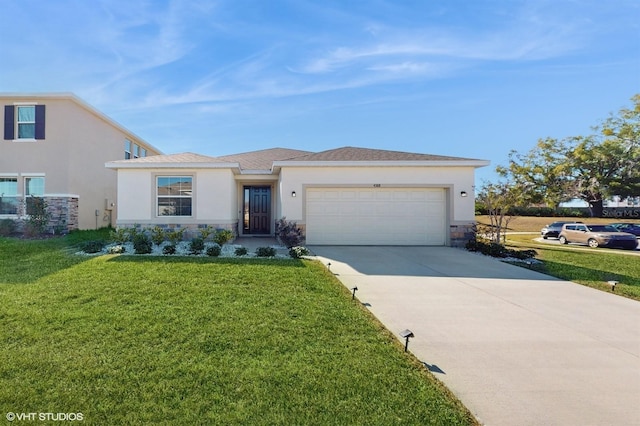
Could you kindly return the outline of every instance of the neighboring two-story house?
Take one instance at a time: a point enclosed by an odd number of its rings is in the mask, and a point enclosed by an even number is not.
[[[8,218],[19,220],[26,218],[30,208],[29,198],[33,196],[42,197],[46,200],[51,217],[50,228],[65,231],[76,229],[94,229],[115,224],[117,205],[117,177],[113,171],[105,168],[105,162],[121,159],[134,159],[162,153],[157,149],[72,94],[0,94],[4,117],[3,138],[0,142],[0,219]]]

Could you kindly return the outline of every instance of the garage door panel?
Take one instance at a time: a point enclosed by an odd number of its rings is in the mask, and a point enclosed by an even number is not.
[[[306,231],[308,244],[363,245],[445,245],[446,214],[444,189],[438,188],[308,188],[306,194]]]

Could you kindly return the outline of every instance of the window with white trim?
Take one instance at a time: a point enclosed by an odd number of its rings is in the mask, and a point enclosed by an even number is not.
[[[35,105],[29,106],[17,106],[17,131],[18,139],[35,139],[35,127],[36,123],[35,116]]]
[[[133,147],[133,158],[138,158],[140,157],[139,152],[139,146],[136,144],[134,144]]]
[[[126,139],[125,138],[124,149],[125,153],[124,158],[126,159],[130,159],[132,158],[131,154],[132,150],[132,146],[131,148],[132,143],[130,140]]]
[[[157,176],[157,216],[192,216],[192,200],[193,196],[192,189],[192,182],[193,178],[190,176]]]
[[[17,215],[18,211],[18,181],[17,177],[0,177],[0,215]]]
[[[22,104],[18,105],[4,105],[4,140],[23,141],[45,140],[45,136],[46,124],[45,115],[46,110],[45,105],[33,104]]]

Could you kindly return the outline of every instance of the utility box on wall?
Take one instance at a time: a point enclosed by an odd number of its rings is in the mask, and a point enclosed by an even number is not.
[[[111,199],[105,199],[105,210],[113,210],[113,209],[115,206],[115,202]]]

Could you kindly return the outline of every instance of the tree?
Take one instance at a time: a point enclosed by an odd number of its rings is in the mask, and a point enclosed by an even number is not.
[[[601,216],[605,199],[617,196],[624,198],[640,194],[640,108],[640,94],[633,96],[634,107],[630,109],[622,108],[617,115],[612,115],[599,126],[593,128],[594,134],[585,137],[581,136],[567,138],[560,140],[549,138],[539,140],[536,146],[526,154],[520,154],[515,151],[510,152],[508,166],[497,169],[500,174],[515,182],[521,187],[529,188],[527,195],[531,202],[543,202],[557,209],[561,202],[579,198],[589,203],[591,216]]]
[[[510,209],[519,205],[523,194],[522,188],[503,181],[498,183],[485,183],[476,197],[477,201],[485,207],[490,221],[490,229],[484,233],[492,243],[501,243],[502,238],[506,236],[506,230],[512,217],[509,213]]]
[[[569,148],[566,141],[550,138],[540,139],[534,148],[526,154],[521,154],[514,150],[509,153],[509,163],[507,167],[499,166],[495,169],[501,176],[512,181],[523,190],[523,195],[529,203],[543,203],[552,207],[557,210],[561,202],[568,200],[571,196],[571,188],[570,169],[566,159]]]
[[[618,115],[612,115],[599,126],[593,129],[597,132],[591,136],[573,138],[575,146],[568,154],[568,162],[572,165],[573,175],[574,195],[590,204],[591,216],[602,216],[603,200],[615,196],[626,198],[640,194],[640,133],[640,94],[633,96],[634,107],[630,109],[625,108],[621,109]]]

